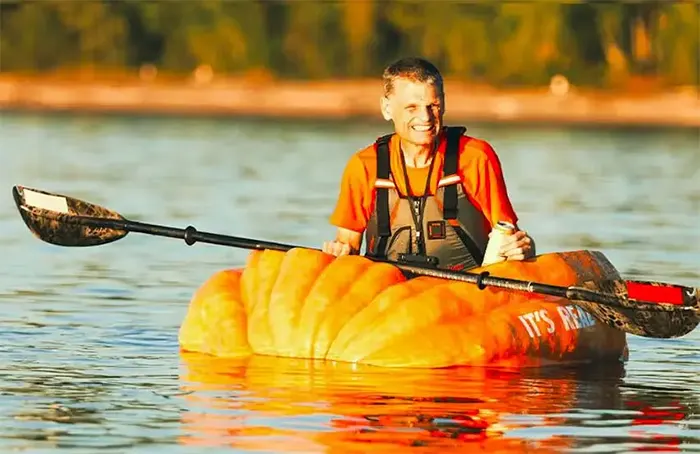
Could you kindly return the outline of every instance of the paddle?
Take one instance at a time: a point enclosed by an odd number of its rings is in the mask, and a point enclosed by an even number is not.
[[[436,269],[391,262],[395,266],[414,275],[429,276],[475,284],[482,290],[487,287],[495,287],[565,298],[589,311],[602,322],[629,333],[647,337],[666,338],[682,336],[693,330],[700,322],[700,292],[696,289],[679,285],[638,281],[606,281],[590,283],[591,288],[577,287],[565,287],[490,276],[487,271],[479,274]],[[183,239],[189,246],[197,242],[259,250],[266,249],[286,251],[298,246],[197,231],[192,225],[184,229],[132,221],[109,209],[70,197],[15,185],[13,189],[13,196],[21,216],[32,233],[40,239],[51,244],[63,246],[90,246],[110,243],[118,240],[133,232]]]

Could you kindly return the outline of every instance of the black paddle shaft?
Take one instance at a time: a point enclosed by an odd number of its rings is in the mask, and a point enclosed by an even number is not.
[[[479,274],[475,273],[461,272],[437,269],[433,269],[400,264],[400,268],[407,272],[434,277],[471,283],[477,285],[480,290],[490,286],[532,293],[537,293],[546,295],[571,299],[585,300],[607,304],[619,304],[617,296],[612,295],[608,295],[577,287],[564,287],[532,282],[490,276],[489,272],[485,271]]]
[[[122,219],[111,219],[96,217],[77,216],[70,219],[80,224],[126,231],[137,233],[143,233],[166,237],[183,239],[187,245],[192,245],[198,242],[249,249],[287,251],[295,247],[287,244],[264,241],[258,241],[244,238],[199,231],[194,226],[189,226],[184,229]]]
[[[482,290],[489,286],[514,290],[523,292],[536,293],[573,300],[581,300],[613,305],[619,305],[619,299],[614,295],[603,294],[578,287],[562,287],[539,283],[490,276],[487,271],[478,274],[423,267],[393,262],[389,262],[406,272],[421,275],[476,284]],[[288,244],[267,241],[253,240],[245,238],[199,231],[191,225],[183,229],[123,219],[107,219],[103,218],[79,216],[72,219],[82,224],[160,236],[183,239],[187,245],[192,245],[197,242],[259,250],[267,249],[285,252],[296,247]],[[367,257],[376,261],[383,261],[375,259]]]
[[[596,282],[594,288],[589,289],[585,283],[582,287],[565,287],[505,278],[493,277],[486,271],[479,273],[445,270],[399,262],[394,262],[365,257],[393,265],[408,274],[433,277],[470,283],[482,290],[488,286],[564,298],[588,311],[604,323],[632,334],[650,337],[665,338],[681,336],[690,332],[700,323],[700,290],[688,287],[674,286],[680,292],[681,301],[645,301],[629,298],[628,281],[608,280]],[[198,231],[192,226],[182,229],[128,220],[118,213],[103,207],[73,198],[16,185],[11,192],[24,222],[34,235],[48,243],[61,246],[94,246],[117,241],[132,232],[182,239],[189,245],[199,242],[255,250],[269,249],[284,252],[301,246],[244,238]],[[639,283],[648,287],[671,286],[663,283]],[[31,196],[31,202],[26,200],[27,195]]]

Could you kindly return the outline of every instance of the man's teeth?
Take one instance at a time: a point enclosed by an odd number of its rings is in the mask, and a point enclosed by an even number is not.
[[[422,132],[428,131],[432,128],[429,126],[413,126],[413,128],[414,130]]]

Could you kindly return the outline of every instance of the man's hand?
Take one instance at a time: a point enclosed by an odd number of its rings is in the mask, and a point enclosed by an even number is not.
[[[322,252],[333,255],[337,257],[344,255],[350,255],[359,254],[362,241],[362,233],[342,228],[338,228],[336,239],[332,241],[327,241],[323,243]]]
[[[327,241],[323,243],[322,252],[333,255],[339,257],[345,255],[351,255],[352,249],[349,244],[338,241]]]
[[[524,231],[518,231],[504,239],[500,249],[500,255],[511,261],[519,261],[528,259],[535,256],[535,244],[533,239]]]

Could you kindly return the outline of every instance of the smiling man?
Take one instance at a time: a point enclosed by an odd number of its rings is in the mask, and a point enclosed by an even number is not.
[[[367,256],[456,270],[473,268],[481,264],[492,227],[500,220],[516,225],[515,231],[504,239],[500,253],[506,260],[523,260],[535,255],[534,243],[527,233],[517,228],[517,218],[508,196],[499,160],[493,148],[485,141],[465,135],[465,127],[444,127],[445,98],[443,77],[433,64],[421,58],[404,58],[388,66],[383,73],[384,92],[380,102],[383,117],[394,124],[394,133],[378,138],[375,143],[354,154],[346,165],[341,182],[339,199],[329,221],[337,227],[336,239],[323,244],[324,252],[335,255],[358,254],[365,236]]]

